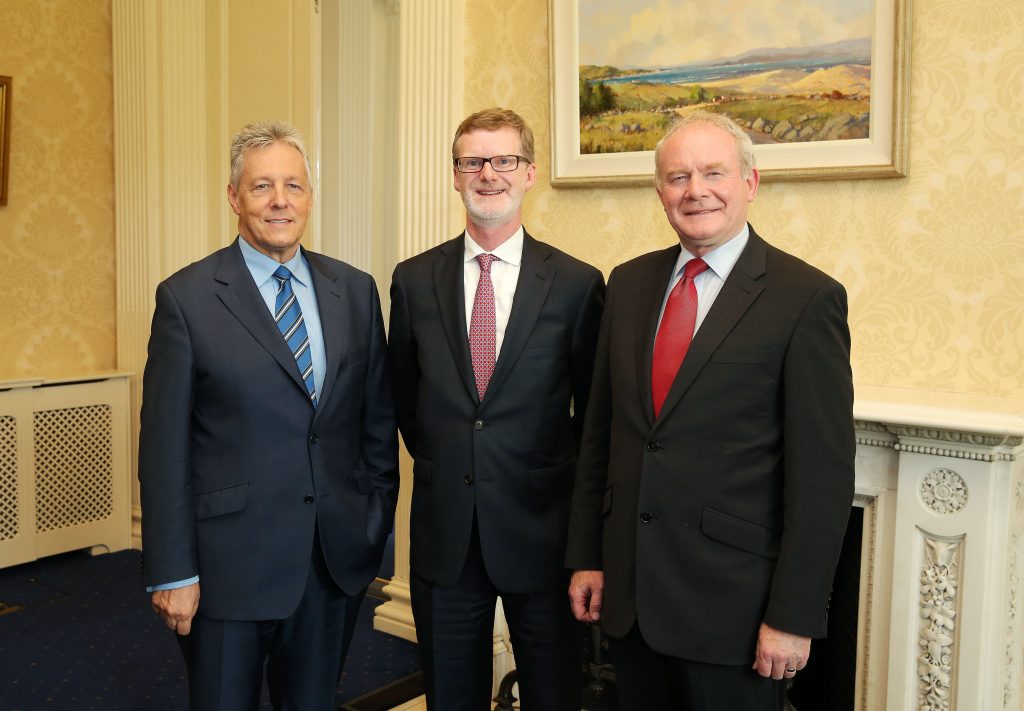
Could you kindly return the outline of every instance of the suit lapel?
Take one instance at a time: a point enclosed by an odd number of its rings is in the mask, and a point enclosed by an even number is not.
[[[336,380],[340,356],[343,351],[344,339],[350,321],[343,312],[343,299],[337,283],[337,275],[316,255],[302,250],[309,264],[320,317],[321,329],[325,352],[326,366],[324,381],[320,386],[319,401],[326,401]]]
[[[495,368],[487,388],[488,392],[496,391],[513,367],[527,341],[549,292],[554,276],[553,270],[546,263],[551,252],[524,231],[523,254],[515,293],[500,352],[496,361]]]
[[[465,387],[475,402],[479,403],[471,362],[466,325],[466,310],[464,290],[463,257],[464,252],[463,235],[440,245],[441,258],[435,261],[433,267],[434,289],[442,322],[456,365]]]
[[[633,339],[636,347],[636,354],[638,385],[642,409],[650,425],[654,423],[653,404],[651,387],[652,377],[652,357],[660,312],[666,289],[671,279],[673,270],[681,249],[678,244],[657,254],[655,267],[650,276],[641,286],[637,305],[636,332]]]
[[[294,358],[283,339],[245,263],[237,243],[221,251],[221,258],[214,277],[222,286],[216,293],[225,306],[253,336],[257,342],[273,356],[297,386],[305,392],[305,385],[301,378]]]
[[[767,245],[751,228],[748,242],[706,317],[694,337],[681,367],[668,394],[658,420],[664,419],[681,399],[724,339],[732,330],[764,289],[764,285],[758,281],[765,274]]]

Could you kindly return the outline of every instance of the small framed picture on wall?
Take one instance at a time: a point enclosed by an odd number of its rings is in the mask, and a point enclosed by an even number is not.
[[[0,206],[7,205],[8,183],[10,156],[11,104],[11,92],[12,78],[8,76],[0,76]]]
[[[0,77],[0,205],[7,205],[7,175],[10,171],[10,77]]]

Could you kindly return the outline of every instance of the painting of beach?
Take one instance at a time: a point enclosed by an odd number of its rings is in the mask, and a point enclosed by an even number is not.
[[[728,114],[748,132],[755,144],[793,144],[870,138],[873,0],[760,0],[756,4],[734,0],[578,0],[579,153],[588,154],[650,151],[676,115],[699,108]]]

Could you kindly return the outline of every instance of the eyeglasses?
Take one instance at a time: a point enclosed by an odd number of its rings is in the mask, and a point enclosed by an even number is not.
[[[478,157],[464,157],[454,159],[454,164],[457,170],[462,173],[477,173],[481,172],[485,163],[489,163],[494,171],[499,172],[510,172],[516,170],[520,161],[525,159],[521,156],[515,155],[499,155],[488,158]]]

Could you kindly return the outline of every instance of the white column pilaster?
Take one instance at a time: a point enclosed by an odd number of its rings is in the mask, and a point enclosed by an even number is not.
[[[455,235],[461,218],[461,203],[452,187],[450,146],[453,134],[463,114],[463,46],[464,0],[405,0],[399,3],[399,48],[398,147],[395,171],[397,186],[393,193],[397,198],[396,260],[406,259]],[[410,459],[403,450],[401,492],[395,526],[395,575],[385,591],[392,599],[376,608],[374,628],[411,640],[416,639],[409,599],[409,520],[412,480]]]
[[[140,544],[139,490],[136,477],[138,414],[141,397],[141,373],[144,366],[155,287],[164,276],[205,254],[207,214],[205,152],[205,4],[200,0],[115,0],[112,7],[112,24],[114,69],[117,359],[119,368],[133,372],[131,406],[133,422],[131,471],[132,479],[133,545]]]

